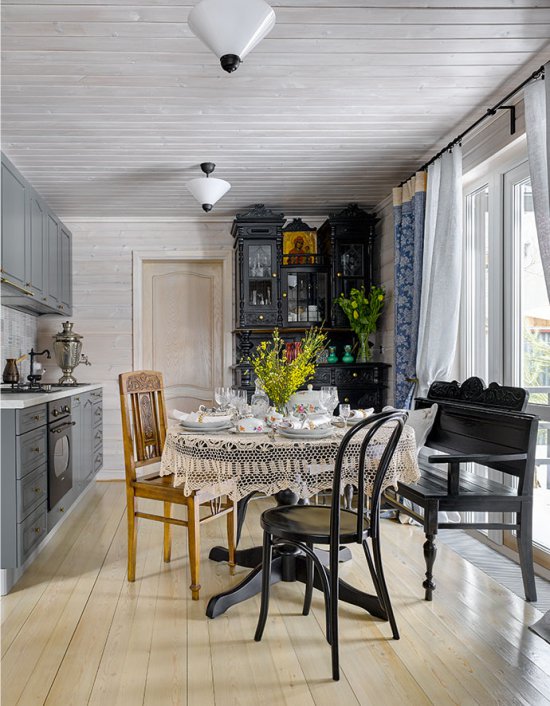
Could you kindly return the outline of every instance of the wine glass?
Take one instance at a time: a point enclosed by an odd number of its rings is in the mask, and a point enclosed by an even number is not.
[[[347,425],[347,420],[350,416],[351,412],[351,408],[350,404],[346,404],[342,403],[339,406],[339,414],[344,420],[344,424]]]
[[[334,411],[338,404],[338,391],[336,386],[323,386],[321,389],[321,394],[320,399],[321,403],[326,409],[328,413],[332,415]]]

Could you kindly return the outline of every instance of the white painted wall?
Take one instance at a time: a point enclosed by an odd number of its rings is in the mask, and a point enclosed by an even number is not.
[[[134,252],[173,251],[192,248],[232,248],[231,220],[216,220],[210,216],[207,222],[201,219],[157,220],[67,220],[66,224],[73,232],[73,286],[74,312],[71,319],[77,332],[83,335],[83,352],[89,356],[92,367],[80,366],[74,371],[78,381],[102,383],[104,392],[104,472],[109,475],[124,472],[117,379],[119,373],[133,369],[133,340],[132,261]],[[44,316],[39,318],[39,345],[51,345],[51,336],[61,328],[61,318],[57,316]],[[62,373],[52,364],[45,380],[54,381]]]

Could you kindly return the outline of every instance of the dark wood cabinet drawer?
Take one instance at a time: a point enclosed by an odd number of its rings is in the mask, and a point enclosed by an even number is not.
[[[261,312],[253,312],[245,311],[243,317],[244,319],[243,326],[275,326],[277,323],[277,313],[274,309]]]
[[[349,368],[341,367],[335,369],[335,384],[338,386],[346,386],[358,384],[372,384],[375,380],[375,374],[376,372],[374,368],[361,368],[350,366]]]
[[[30,431],[38,427],[45,425],[47,421],[47,404],[41,404],[22,410],[17,410],[16,425],[16,434],[20,435]]]
[[[17,437],[17,477],[21,478],[39,466],[47,463],[47,428],[44,426],[35,431],[31,431]]]
[[[22,521],[34,508],[46,500],[47,496],[47,466],[44,465],[28,474],[22,479],[17,481],[17,517],[18,521]]]
[[[332,381],[332,373],[333,371],[329,368],[320,368],[320,367],[316,369],[314,377],[312,383],[314,387],[327,385],[331,385]]]
[[[30,554],[43,539],[46,535],[47,531],[47,504],[44,502],[22,521],[17,527],[17,543],[18,565],[23,564]]]
[[[93,417],[92,415],[93,422],[93,427],[100,426],[102,422],[103,414],[103,410],[101,402],[96,402],[93,406]]]

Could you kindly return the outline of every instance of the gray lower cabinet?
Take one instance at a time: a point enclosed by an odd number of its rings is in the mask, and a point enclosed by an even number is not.
[[[102,390],[94,390],[71,395],[72,419],[71,454],[73,478],[73,488],[48,512],[47,498],[48,478],[48,447],[47,404],[42,404],[20,410],[2,409],[1,414],[1,462],[0,485],[1,519],[0,544],[2,569],[13,569],[22,565],[46,535],[63,517],[70,506],[78,497],[102,467],[103,452],[102,413]]]
[[[14,568],[23,564],[30,554],[46,535],[47,531],[47,448],[46,405],[39,405],[26,410],[1,410],[1,470],[0,481],[1,521],[1,568]]]
[[[36,314],[54,313],[72,315],[72,235],[47,206],[43,200],[6,157],[1,155],[2,182],[1,221],[1,282],[2,304]]]

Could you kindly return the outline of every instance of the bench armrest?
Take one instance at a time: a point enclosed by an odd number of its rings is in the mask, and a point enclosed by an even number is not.
[[[474,462],[482,464],[487,463],[498,462],[517,461],[526,460],[528,454],[522,453],[516,454],[483,454],[447,455],[445,454],[428,456],[428,463],[439,464],[450,464]]]

